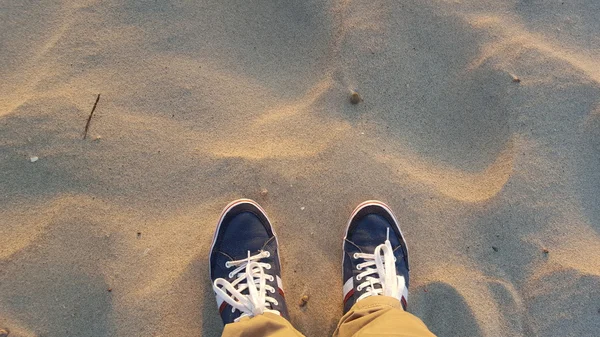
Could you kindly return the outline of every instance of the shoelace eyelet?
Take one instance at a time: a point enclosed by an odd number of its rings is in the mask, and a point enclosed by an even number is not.
[[[354,259],[358,259],[358,253],[354,253],[353,256]]]
[[[230,261],[226,261],[225,263],[225,267],[227,268],[231,268],[231,266],[229,262]]]
[[[265,251],[263,255],[268,258],[269,256],[270,258],[270,252],[269,251]]]
[[[361,270],[362,268],[362,264],[359,264],[356,266],[357,270]]]

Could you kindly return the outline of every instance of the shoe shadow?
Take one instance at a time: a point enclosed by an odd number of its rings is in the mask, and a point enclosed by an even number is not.
[[[210,276],[208,273],[208,260],[203,260],[202,263],[197,264],[202,267],[195,270],[195,275],[197,275],[197,280],[203,286],[200,286],[202,295],[202,301],[201,305],[202,309],[201,317],[202,321],[202,336],[213,337],[221,336],[223,329],[222,321],[220,315],[219,315],[214,293],[210,281]]]
[[[421,319],[433,333],[439,336],[482,336],[478,323],[469,307],[463,298],[454,288],[447,284],[439,282],[435,282],[426,285],[427,292],[419,288],[416,292],[414,291],[409,305],[409,309],[417,307],[418,311],[412,312]]]

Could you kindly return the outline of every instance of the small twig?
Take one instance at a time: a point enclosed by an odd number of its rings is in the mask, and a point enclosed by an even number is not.
[[[86,139],[88,131],[91,121],[92,117],[97,105],[100,98],[100,94],[98,94],[96,100],[90,113],[87,120],[85,127],[83,139]]]

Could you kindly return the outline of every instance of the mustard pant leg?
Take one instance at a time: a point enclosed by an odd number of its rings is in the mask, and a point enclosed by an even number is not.
[[[435,337],[419,318],[403,310],[399,301],[391,297],[379,296],[373,296],[356,303],[341,319],[334,333],[334,337],[367,337],[384,336],[415,337]],[[277,314],[266,313],[252,318],[243,318],[238,322],[225,325],[222,337],[304,337],[287,320]]]
[[[305,337],[293,327],[290,322],[278,315],[268,312],[251,318],[245,317],[234,323],[226,324],[223,332],[222,337]]]
[[[399,301],[395,298],[383,296],[372,296],[358,302],[341,318],[333,337],[365,337],[386,336],[419,337],[435,337],[421,320],[415,316],[403,310]]]

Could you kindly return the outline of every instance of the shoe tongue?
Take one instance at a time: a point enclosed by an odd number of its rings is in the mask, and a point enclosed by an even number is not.
[[[269,239],[269,236],[264,227],[256,216],[248,211],[235,216],[230,222],[227,230],[222,241],[228,244],[221,247],[221,252],[222,251],[230,256],[235,260],[246,258],[249,250],[251,255],[254,255],[258,253]]]
[[[377,246],[384,243],[387,238],[387,229],[389,228],[389,239],[393,248],[397,247],[401,244],[393,229],[386,219],[381,216],[374,214],[369,214],[359,220],[355,228],[352,232],[352,236],[348,238],[351,241],[361,249],[363,253],[372,254]]]

